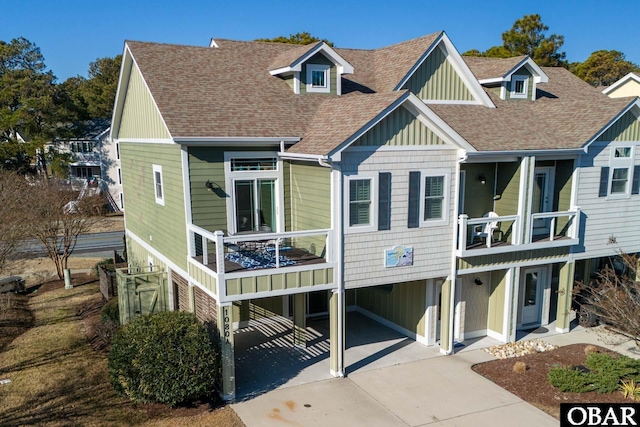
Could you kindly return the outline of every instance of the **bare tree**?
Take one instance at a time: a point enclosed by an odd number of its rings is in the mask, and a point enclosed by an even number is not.
[[[602,322],[626,334],[635,340],[636,346],[640,347],[640,317],[638,313],[640,306],[640,282],[638,276],[638,258],[634,255],[620,254],[607,265],[596,273],[596,277],[588,283],[577,282],[574,288],[574,295],[582,314],[586,313],[594,315]]]
[[[75,249],[79,235],[88,232],[91,226],[97,219],[103,203],[99,195],[94,196],[78,197],[78,192],[73,190],[61,180],[53,178],[36,182],[27,189],[26,196],[26,209],[24,213],[28,223],[27,230],[29,235],[43,244],[49,257],[55,264],[58,277],[62,279],[68,264],[68,259]]]
[[[25,230],[24,217],[22,211],[24,192],[26,185],[24,177],[18,175],[14,172],[0,170],[0,272],[1,274],[6,262],[15,252],[20,241],[25,236]]]

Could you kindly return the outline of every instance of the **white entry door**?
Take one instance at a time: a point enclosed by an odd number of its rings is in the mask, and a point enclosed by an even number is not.
[[[534,173],[533,197],[532,204],[532,213],[552,212],[553,191],[553,167],[536,167]],[[550,231],[550,219],[536,219],[533,224],[533,235],[540,235],[544,234],[548,235]]]
[[[519,294],[521,318],[520,325],[539,324],[541,321],[544,285],[547,270],[541,267],[535,268],[524,269],[521,277]]]

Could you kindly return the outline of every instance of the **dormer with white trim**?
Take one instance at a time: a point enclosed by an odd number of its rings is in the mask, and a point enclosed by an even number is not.
[[[548,77],[540,67],[529,57],[525,57],[502,76],[479,79],[479,83],[497,95],[503,100],[530,100],[534,101],[536,98],[536,87],[538,83],[544,83],[548,82]]]
[[[317,44],[298,47],[293,48],[277,57],[270,67],[269,72],[272,76],[276,76],[285,80],[296,94],[327,94],[342,95],[341,80],[342,74],[352,74],[355,69],[334,50],[324,42],[318,42]]]

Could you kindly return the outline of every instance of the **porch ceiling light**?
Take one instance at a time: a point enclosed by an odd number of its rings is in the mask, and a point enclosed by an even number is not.
[[[486,184],[486,176],[484,174],[480,174],[478,177],[478,181],[483,185]]]
[[[483,282],[479,279],[481,278],[475,278],[474,283],[478,286],[484,285],[483,284]]]

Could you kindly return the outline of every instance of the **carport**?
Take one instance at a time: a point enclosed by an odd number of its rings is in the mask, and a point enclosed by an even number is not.
[[[306,324],[307,337],[306,348],[295,347],[293,339],[293,321],[283,316],[274,316],[249,321],[247,325],[234,333],[235,351],[236,397],[237,401],[246,400],[268,391],[332,378],[329,369],[329,321],[328,316],[308,318]],[[348,312],[346,318],[346,347],[345,358],[347,375],[356,372],[360,372],[433,357],[440,355],[438,347],[427,347],[373,320],[358,312]]]

